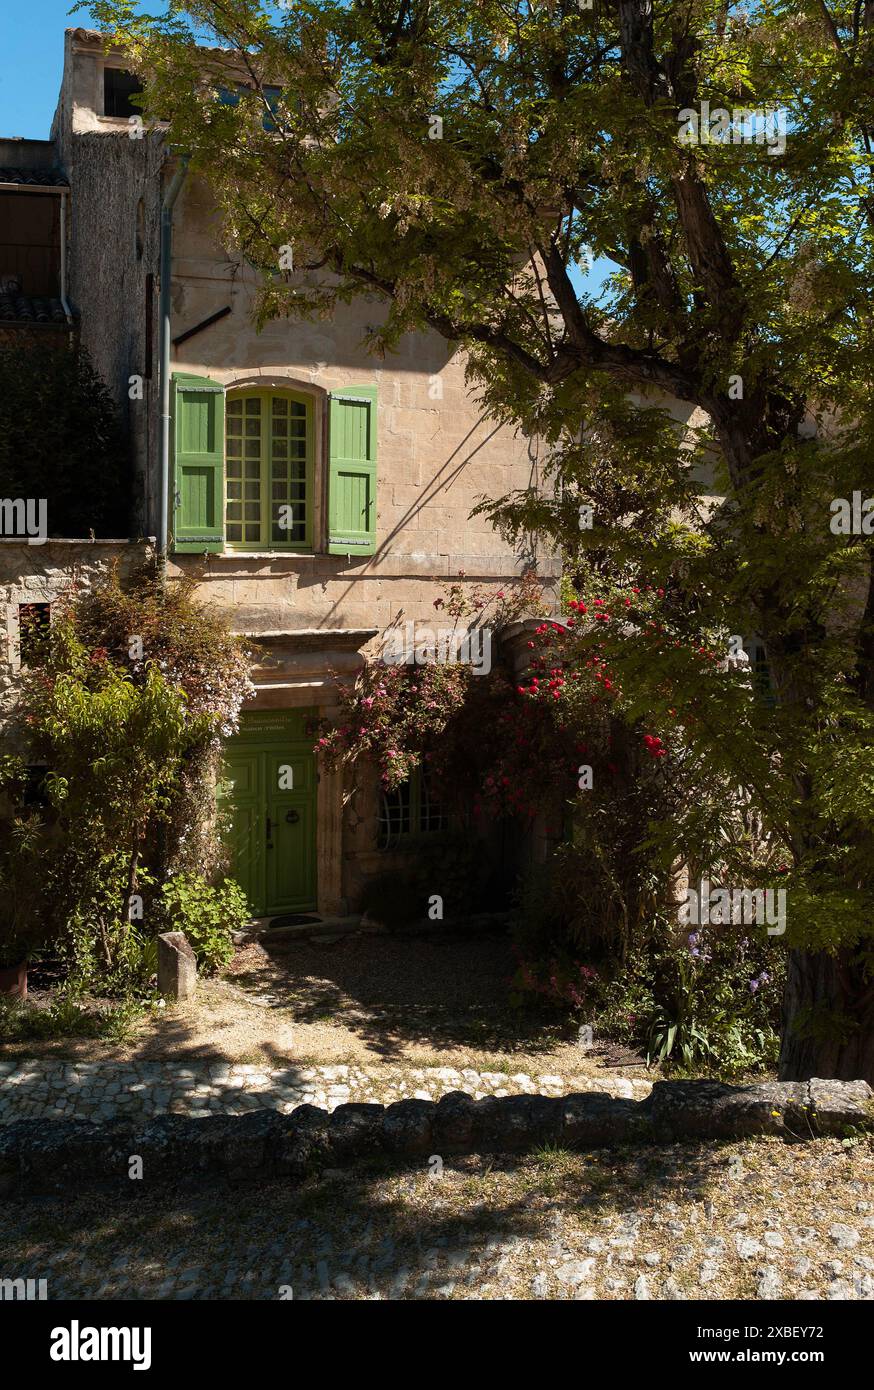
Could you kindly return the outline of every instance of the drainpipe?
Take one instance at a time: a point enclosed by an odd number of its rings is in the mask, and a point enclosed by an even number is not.
[[[60,249],[60,301],[65,314],[70,334],[70,341],[72,346],[73,330],[73,316],[66,296],[67,284],[67,220],[66,213],[69,190],[65,189],[61,192],[60,211],[60,227],[59,231]]]
[[[165,574],[169,528],[170,448],[170,359],[171,337],[170,329],[173,208],[187,173],[188,156],[182,156],[163,199],[161,211],[160,256],[160,375],[161,397],[160,480],[158,544],[158,561],[160,573]]]

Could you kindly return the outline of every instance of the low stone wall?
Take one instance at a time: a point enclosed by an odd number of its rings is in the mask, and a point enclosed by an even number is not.
[[[474,1099],[463,1092],[452,1092],[437,1101],[405,1100],[389,1105],[347,1104],[330,1113],[308,1104],[288,1114],[265,1109],[243,1115],[202,1119],[168,1115],[142,1123],[101,1125],[83,1121],[18,1121],[0,1130],[0,1195],[7,1196],[114,1185],[130,1179],[133,1160],[139,1159],[144,1181],[174,1183],[185,1180],[245,1182],[281,1178],[297,1181],[321,1169],[380,1154],[405,1158],[523,1150],[548,1143],[569,1148],[603,1148],[635,1143],[696,1141],[771,1134],[795,1141],[872,1126],[872,1090],[865,1082],[812,1081],[805,1083],[772,1083],[738,1088],[709,1081],[656,1083],[649,1097],[639,1102],[596,1093],[550,1097],[535,1095]]]

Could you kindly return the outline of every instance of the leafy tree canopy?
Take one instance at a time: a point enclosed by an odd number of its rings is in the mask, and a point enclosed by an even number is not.
[[[604,643],[630,715],[645,707],[651,729],[676,717],[681,736],[738,782],[758,788],[763,809],[792,850],[798,902],[827,905],[804,913],[808,952],[797,951],[791,1011],[826,1004],[851,1047],[794,1054],[786,1074],[874,1074],[874,989],[870,986],[874,793],[869,770],[874,699],[874,538],[859,525],[845,534],[831,529],[830,501],[872,491],[872,197],[870,186],[874,12],[872,0],[594,0],[297,0],[277,8],[251,0],[184,0],[159,21],[135,17],[131,0],[97,0],[91,11],[122,38],[147,86],[147,111],[170,117],[170,140],[213,185],[231,243],[261,266],[276,266],[259,295],[259,317],[330,315],[338,303],[363,294],[375,300],[369,346],[388,354],[408,331],[431,328],[464,350],[471,384],[490,413],[539,439],[556,492],[487,499],[483,506],[511,537],[534,527],[562,544],[577,594],[622,607],[643,579],[666,592],[663,613],[581,626],[581,650]],[[730,634],[754,632],[765,646],[773,701],[729,700],[728,690],[703,692],[688,651],[725,651]],[[617,269],[600,297],[581,288],[580,263],[606,256]],[[580,505],[592,506],[592,528],[579,527]],[[281,270],[290,243],[296,270]],[[839,968],[823,959],[841,946]]]

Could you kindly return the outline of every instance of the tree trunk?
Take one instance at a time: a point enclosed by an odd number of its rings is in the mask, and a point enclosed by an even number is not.
[[[132,897],[136,893],[140,835],[138,828],[134,833],[133,842],[128,862],[127,883],[125,896],[122,909],[122,931],[126,933],[130,924],[130,909]]]
[[[815,1077],[847,1080],[864,1079],[874,1086],[874,988],[862,978],[860,970],[852,964],[847,953],[830,954],[795,950],[790,953],[784,1004],[784,1021],[779,1070],[780,1080],[805,1080]],[[839,1013],[844,1027],[828,1026],[828,1013]],[[810,1010],[820,1014],[818,1027],[815,1014],[810,1025]]]

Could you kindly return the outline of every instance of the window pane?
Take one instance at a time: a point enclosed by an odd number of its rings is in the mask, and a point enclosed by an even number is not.
[[[271,403],[271,426],[272,430],[271,451],[271,539],[276,544],[297,545],[306,543],[308,524],[306,488],[306,439],[307,417],[306,407],[300,402],[274,396]]]
[[[399,837],[410,834],[410,800],[411,786],[408,780],[392,791],[383,790],[381,798],[378,837],[379,848],[389,848]]]
[[[419,828],[422,833],[441,831],[447,828],[448,820],[444,809],[434,796],[431,786],[431,779],[428,770],[423,768],[420,772]]]
[[[306,543],[308,531],[307,456],[309,416],[305,405],[284,395],[268,397],[236,396],[227,401],[226,464],[226,509],[227,537],[229,541],[294,547]],[[270,462],[270,520],[261,515],[262,462],[266,457]]]

